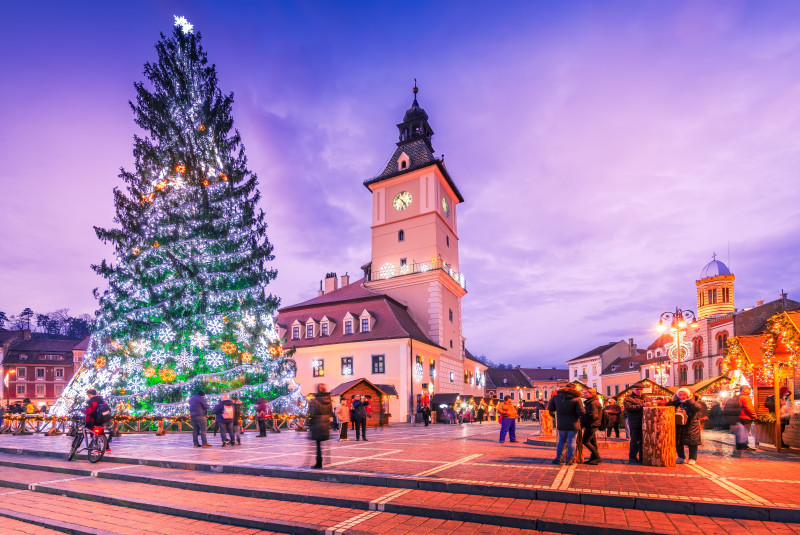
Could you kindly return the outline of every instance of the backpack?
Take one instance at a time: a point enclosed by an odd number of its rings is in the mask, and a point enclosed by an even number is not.
[[[224,420],[233,420],[235,415],[235,408],[232,403],[231,405],[223,405],[223,409],[222,414]]]
[[[97,404],[94,410],[92,418],[96,424],[100,425],[108,423],[111,419],[112,413],[110,407],[104,402]]]
[[[741,409],[739,402],[738,394],[729,398],[725,403],[723,410],[723,420],[725,424],[733,424],[738,422]]]
[[[600,429],[607,429],[609,426],[609,416],[607,411],[606,410],[602,410],[601,419],[601,425]]]

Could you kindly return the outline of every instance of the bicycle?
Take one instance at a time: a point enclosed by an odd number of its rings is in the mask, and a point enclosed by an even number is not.
[[[84,421],[78,419],[74,419],[75,423],[76,432],[72,442],[71,450],[69,455],[68,460],[73,460],[76,454],[82,451],[86,451],[88,459],[91,463],[98,463],[103,457],[107,448],[107,439],[104,432],[104,427],[100,426],[94,426],[91,428],[87,428]],[[81,450],[81,446],[85,441],[86,447]]]

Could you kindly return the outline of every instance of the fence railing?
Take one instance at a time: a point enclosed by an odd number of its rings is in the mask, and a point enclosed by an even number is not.
[[[369,281],[373,281],[384,280],[439,269],[451,276],[460,286],[466,290],[466,281],[464,275],[456,271],[453,266],[442,261],[441,258],[433,258],[428,261],[402,265],[398,267],[391,263],[386,263],[381,267],[373,266],[369,274]]]

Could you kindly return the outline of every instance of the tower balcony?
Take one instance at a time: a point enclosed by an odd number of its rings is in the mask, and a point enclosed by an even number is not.
[[[417,262],[397,267],[391,263],[385,263],[377,270],[373,269],[370,273],[368,279],[369,282],[385,280],[436,270],[441,270],[447,274],[462,288],[466,291],[466,280],[463,274],[456,271],[451,265],[444,262],[439,258],[434,258],[425,262]]]

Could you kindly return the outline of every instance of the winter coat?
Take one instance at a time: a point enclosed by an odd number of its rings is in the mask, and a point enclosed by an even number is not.
[[[503,416],[503,418],[516,419],[517,417],[517,409],[511,401],[504,401],[499,404],[497,409],[499,414]]]
[[[624,398],[623,404],[627,416],[628,424],[630,428],[638,429],[642,428],[643,414],[645,399],[643,395],[637,395],[632,393]]]
[[[195,394],[190,398],[188,402],[190,414],[190,418],[203,418],[207,416],[208,406],[205,400],[205,397],[198,394]]]
[[[88,401],[87,405],[85,409],[85,422],[87,427],[95,425],[94,414],[96,409],[98,405],[106,403],[101,395],[93,395]]]
[[[744,395],[743,394],[738,397],[738,401],[740,409],[739,419],[749,421],[755,420],[756,416],[756,413],[750,396]]]
[[[687,417],[687,421],[686,425],[680,426],[676,425],[676,446],[696,446],[701,444],[701,430],[700,421],[702,408],[699,402],[691,398],[681,402],[678,398],[674,398],[664,404],[667,406],[672,406],[676,407],[676,411],[682,408],[686,413]]]
[[[608,423],[609,427],[614,427],[618,422],[620,418],[622,411],[621,407],[615,403],[606,405],[605,410],[608,416]]]
[[[366,419],[367,417],[366,407],[367,403],[361,400],[353,400],[353,419],[357,420],[360,419]]]
[[[780,419],[782,424],[788,424],[791,416],[793,413],[791,401],[790,397],[788,395],[780,398]],[[775,410],[774,394],[769,396],[765,400],[765,405],[768,410],[774,414]]]
[[[257,421],[264,421],[267,419],[268,407],[267,403],[263,398],[259,398],[255,407]]]
[[[566,387],[559,390],[556,395],[552,396],[548,406],[548,410],[552,415],[556,417],[557,430],[562,431],[576,431],[580,429],[580,420],[585,411],[584,404],[581,402],[579,390],[572,388]]]
[[[333,414],[332,403],[330,393],[326,392],[322,392],[315,395],[309,406],[309,414],[311,437],[312,440],[321,441],[329,440],[331,419]]]
[[[338,421],[345,424],[350,422],[350,411],[346,403],[343,403],[336,407],[335,414]]]
[[[234,420],[235,422],[239,422],[241,420],[242,416],[242,412],[243,402],[240,400],[235,400],[237,401],[233,401],[234,407]]]
[[[603,409],[601,404],[597,395],[584,399],[584,406],[585,412],[581,419],[581,426],[585,428],[591,428],[589,427],[600,428],[601,426]]]
[[[227,421],[233,421],[233,419],[226,420],[224,417],[224,407],[229,406],[234,406],[233,402],[229,399],[227,400],[222,400],[218,402],[213,411],[216,418],[216,423],[221,423]]]

